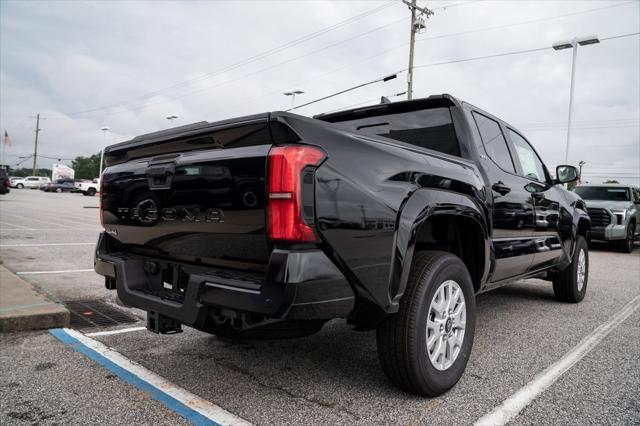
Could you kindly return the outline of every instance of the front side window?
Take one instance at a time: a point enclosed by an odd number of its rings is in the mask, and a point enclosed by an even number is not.
[[[498,123],[496,121],[477,113],[473,112],[474,117],[482,140],[486,151],[489,156],[499,167],[508,172],[515,173],[514,165],[508,149],[506,141]]]
[[[546,181],[546,177],[544,165],[528,142],[521,136],[517,133],[509,129],[509,134],[512,142],[515,148],[516,153],[522,169],[521,175],[528,178],[541,182]]]

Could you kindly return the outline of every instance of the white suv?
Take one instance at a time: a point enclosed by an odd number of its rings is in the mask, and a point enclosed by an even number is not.
[[[37,189],[41,186],[46,184],[50,182],[50,179],[46,177],[30,176],[20,179],[16,179],[11,182],[13,187],[19,189],[26,188]]]

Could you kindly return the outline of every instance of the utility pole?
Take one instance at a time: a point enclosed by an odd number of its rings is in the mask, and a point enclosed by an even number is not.
[[[410,42],[409,61],[407,79],[407,96],[408,100],[412,100],[413,88],[413,78],[415,38],[415,34],[426,28],[424,17],[427,18],[435,12],[427,8],[421,8],[416,5],[417,0],[411,0],[411,3],[407,0],[402,0],[403,3],[408,6],[411,12],[410,35]],[[421,12],[418,17],[417,12]]]
[[[36,117],[37,122],[36,120],[35,139],[34,149],[33,160],[33,168],[32,175],[36,176],[37,159],[38,137],[39,132],[41,129],[39,128],[40,114],[38,113]]]

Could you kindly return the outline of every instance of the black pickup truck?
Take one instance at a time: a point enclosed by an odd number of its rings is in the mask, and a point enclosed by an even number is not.
[[[556,298],[568,302],[581,302],[587,289],[589,220],[583,200],[560,185],[578,178],[574,166],[558,166],[554,179],[526,138],[510,124],[449,95],[439,95],[417,100],[387,103],[308,118],[285,112],[273,112],[212,123],[204,122],[140,136],[105,149],[106,168],[101,181],[101,220],[104,227],[96,248],[95,269],[125,304],[148,311],[147,328],[158,333],[180,332],[182,324],[223,337],[277,338],[307,335],[319,330],[326,321],[343,317],[357,330],[377,329],[378,354],[384,371],[393,383],[409,392],[432,397],[450,389],[462,375],[471,352],[476,322],[475,295],[518,279],[538,277],[552,281]]]

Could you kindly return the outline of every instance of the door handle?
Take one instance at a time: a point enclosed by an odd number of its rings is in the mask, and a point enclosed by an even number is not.
[[[502,181],[498,181],[492,185],[492,189],[496,192],[504,196],[504,195],[508,194],[511,190],[512,189],[505,185]]]

